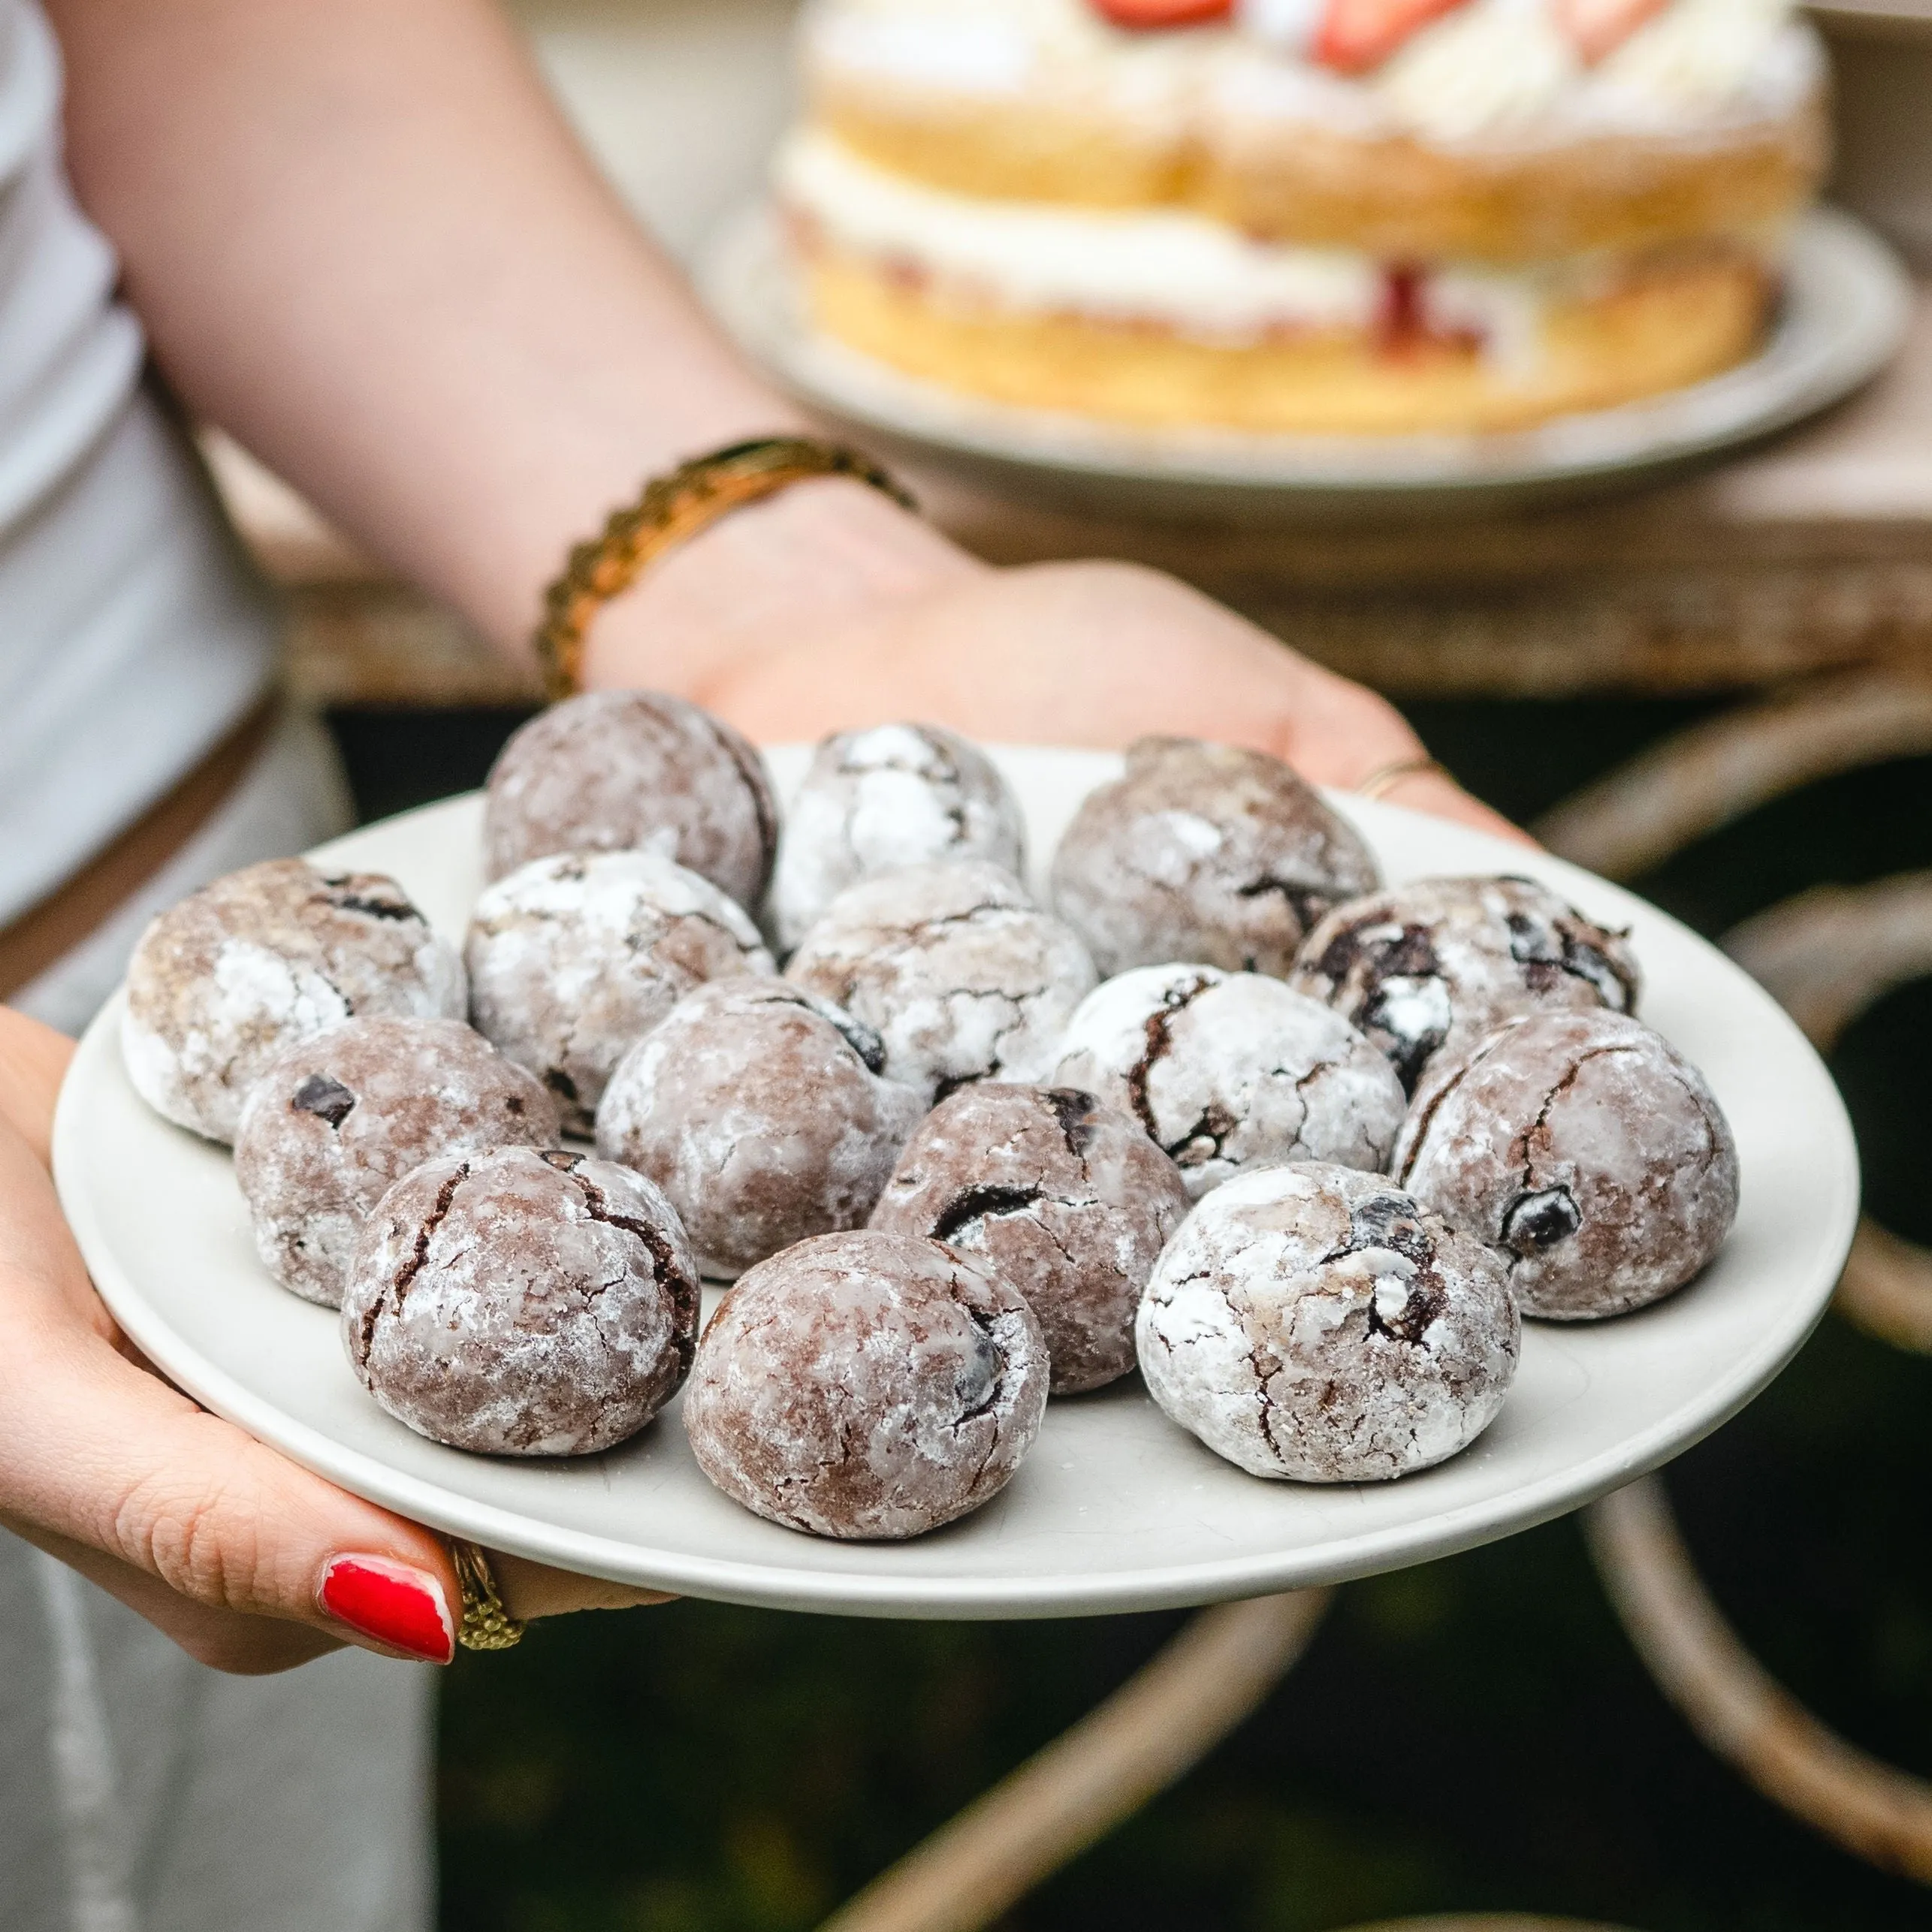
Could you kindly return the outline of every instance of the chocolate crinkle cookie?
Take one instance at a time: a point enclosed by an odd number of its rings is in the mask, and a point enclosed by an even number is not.
[[[1256,1475],[1325,1484],[1387,1480],[1427,1468],[1465,1449],[1495,1417],[1517,1371],[1520,1320],[1498,1257],[1382,1177],[1320,1164],[1273,1167],[1239,1177],[1197,1206],[1158,1263],[1139,1312],[1137,1338],[1143,1378],[1163,1410],[1218,1454]]]
[[[1089,795],[1061,841],[1051,868],[1053,907],[1082,935],[1103,976],[1179,959],[1276,975],[1287,972],[1306,932],[1335,904],[1373,889],[1381,876],[1363,838],[1283,761],[1258,751],[1188,738],[1145,738],[1128,748],[1124,775]]]
[[[910,867],[862,882],[841,894],[792,955],[786,976],[877,1031],[884,1044],[886,1073],[935,1098],[976,1079],[1039,1081],[1050,1072],[1066,1021],[1096,982],[1093,964],[1076,934],[1060,921],[1039,911],[1013,876],[987,862],[966,861]]]
[[[862,1230],[813,1238],[762,1262],[738,1281],[706,1327],[683,1408],[684,1426],[703,1473],[727,1496],[768,1520],[824,1537],[895,1540],[919,1535],[982,1506],[1010,1480],[1037,1435],[1047,1396],[1049,1365],[1039,1324],[1022,1297],[937,1243]]]
[[[740,977],[714,982],[689,995],[621,1061],[601,1101],[596,1123],[599,1154],[641,1172],[661,1187],[679,1213],[705,1273],[729,1278],[800,1239],[863,1225],[925,1102],[919,1091],[881,1076],[884,1050],[876,1034],[836,1008],[782,980]]]
[[[1535,1009],[1635,1010],[1640,989],[1640,971],[1624,932],[1595,924],[1547,888],[1529,879],[1508,876],[1415,880],[1337,907],[1308,936],[1289,983],[1339,1010],[1387,1054],[1411,1092],[1435,1054],[1466,1048],[1505,1019]]]
[[[1176,1161],[1196,1199],[1248,1167],[1285,1161],[1316,1160],[1372,1170],[1384,1167],[1403,1116],[1405,1096],[1389,1063],[1339,1014],[1272,978],[1190,964],[1138,968],[1103,983],[1074,1013],[1065,1033],[1054,1082],[1091,1091],[1137,1120],[1155,1144]]]
[[[331,1307],[340,1306],[346,1272],[364,1221],[387,1188],[411,1170],[436,1155],[477,1154],[500,1146],[554,1146],[560,1131],[556,1101],[530,1073],[505,1058],[468,1025],[448,1019],[356,1019],[287,1049],[272,1063],[244,1103],[235,1143],[236,1176],[252,1218],[256,1246],[264,1263],[281,1283],[304,1298]]]
[[[613,1447],[645,1426],[684,1383],[694,1354],[700,1302],[696,1263],[675,1214],[654,1185],[628,1170],[572,1153],[516,1147],[432,1161],[412,1170],[385,1194],[363,1229],[343,1303],[343,1333],[355,1372],[387,1413],[430,1438],[469,1451],[516,1456],[586,1455]]]
[[[1025,871],[1025,824],[1017,801],[986,755],[954,732],[931,725],[894,724],[838,734],[822,742],[786,814],[771,890],[770,918],[781,949],[793,948],[838,894],[859,880],[896,868],[946,859],[985,859],[1020,877]]]
[[[589,1134],[607,1079],[624,1053],[698,985],[727,976],[776,971],[756,928],[741,907],[707,880],[657,853],[641,850],[554,856],[535,861],[486,889],[476,903],[466,943],[472,1022],[503,1053],[534,1073],[559,1099],[565,1130]]]
[[[466,1004],[463,964],[452,945],[434,933],[395,880],[380,874],[326,874],[298,858],[261,862],[219,879],[155,918],[145,931],[129,963],[121,1031],[123,1056],[131,1082],[145,1100],[166,1118],[216,1141],[232,1140],[248,1091],[282,1049],[356,1016],[462,1017]]]
[[[940,1241],[1024,1297],[1040,1323],[1050,1360],[1050,1388],[1055,1395],[1091,1390],[1134,1368],[1133,1321],[1141,1292],[1161,1248],[1188,1212],[1190,1200],[1181,1173],[1131,1117],[1078,1090],[983,1082],[955,1093],[928,1115],[908,1144],[871,1219],[874,1230]]]
[[[735,729],[685,699],[660,693],[605,691],[576,696],[542,713],[511,735],[488,779],[485,835],[488,876],[497,879],[535,859],[563,852],[640,849],[655,850],[707,879],[744,907],[756,910],[764,894],[776,847],[779,819],[762,756]]]
[[[1734,1219],[1739,1200],[1739,1160],[1730,1126],[1702,1075],[1659,1034],[1626,1015],[1603,1011],[1528,1015],[1505,1023],[1460,1058],[1439,1058],[1418,1091],[1397,1146],[1393,1170],[1403,1185],[1447,1218],[1498,1251],[1524,1313],[1550,1320],[1584,1320],[1613,1315],[1656,1301],[1692,1281],[1718,1253]]]

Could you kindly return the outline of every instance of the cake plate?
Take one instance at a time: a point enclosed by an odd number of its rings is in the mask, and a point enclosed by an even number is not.
[[[684,1594],[768,1607],[901,1617],[1012,1618],[1146,1610],[1251,1596],[1384,1571],[1472,1547],[1570,1511],[1665,1461],[1722,1422],[1764,1386],[1798,1349],[1827,1303],[1852,1237],[1859,1194],[1855,1147],[1835,1088],[1815,1053],[1770,998],[1706,941],[1634,896],[1550,856],[1394,806],[1337,796],[1392,878],[1501,869],[1541,878],[1599,921],[1630,926],[1648,983],[1645,1013],[1703,1069],[1735,1128],[1742,1163],[1742,1212],[1728,1244],[1698,1283],[1650,1310],[1597,1325],[1526,1324],[1520,1373],[1498,1420],[1469,1452],[1436,1469],[1393,1484],[1327,1487],[1260,1481],[1220,1461],[1158,1411],[1135,1377],[1094,1394],[1052,1402],[1039,1438],[1010,1486],[977,1514],[901,1544],[823,1541],[752,1517],[709,1487],[690,1454],[675,1407],[629,1444],[596,1458],[521,1461],[469,1455],[421,1438],[381,1411],[350,1372],[334,1315],[278,1287],[257,1262],[228,1152],[163,1121],[137,1098],[121,1067],[116,996],[81,1042],[56,1119],[55,1165],[62,1200],[101,1294],[138,1348],[198,1401],[342,1487],[450,1533],[579,1572]],[[321,862],[392,872],[442,930],[458,935],[481,883],[479,800],[471,795],[401,815],[321,848]],[[995,753],[1025,807],[1031,852],[1043,859],[1085,792],[1120,768],[1110,754],[1010,748]],[[773,755],[781,793],[797,783],[808,753],[795,747]]]
[[[1147,429],[989,401],[907,375],[843,346],[813,328],[775,210],[762,204],[741,211],[716,232],[696,264],[699,288],[744,351],[803,402],[872,442],[910,457],[935,462],[994,491],[1077,510],[1171,519],[1260,524],[1322,520],[1395,521],[1478,515],[1599,495],[1666,478],[1793,424],[1845,397],[1886,366],[1903,341],[1912,299],[1909,277],[1885,243],[1855,219],[1834,210],[1811,211],[1795,233],[1782,299],[1764,350],[1748,362],[1710,379],[1655,397],[1514,432],[1355,437],[1249,433],[1211,428]]]

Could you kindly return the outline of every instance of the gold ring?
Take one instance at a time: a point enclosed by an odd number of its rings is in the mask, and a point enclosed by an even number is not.
[[[462,1617],[457,1634],[458,1642],[467,1650],[494,1652],[513,1647],[522,1640],[527,1625],[509,1615],[503,1603],[491,1566],[481,1548],[473,1542],[455,1539],[450,1546],[462,1593]]]
[[[1426,754],[1394,760],[1377,768],[1352,788],[1356,795],[1370,799],[1381,798],[1406,778],[1432,774],[1454,783],[1453,776],[1439,761]]]

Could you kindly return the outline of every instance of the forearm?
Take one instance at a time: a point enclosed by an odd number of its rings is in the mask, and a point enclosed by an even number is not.
[[[682,456],[798,423],[792,408],[735,359],[578,150],[506,21],[482,0],[47,0],[68,57],[69,160],[83,202],[120,249],[127,285],[163,365],[192,409],[232,433],[367,545],[514,652],[535,626],[542,587],[609,509]],[[804,485],[728,517],[654,564],[638,587],[598,617],[584,662],[587,682],[666,687],[713,704],[760,736],[795,738],[882,716],[922,716],[986,735],[1114,744],[1147,729],[1188,729],[1283,751],[1312,775],[1345,784],[1416,750],[1414,737],[1385,705],[1305,663],[1252,626],[1152,574],[1073,566],[994,573],[864,485],[836,480]],[[1435,780],[1434,808],[1482,817]]]
[[[82,201],[121,251],[127,285],[164,368],[194,410],[228,429],[397,569],[453,603],[506,648],[519,648],[564,551],[649,475],[689,453],[797,422],[794,411],[737,361],[581,155],[508,25],[485,0],[54,0],[50,10],[68,55],[69,161]],[[829,485],[762,520],[780,542],[754,547],[759,559],[793,552],[798,571],[829,593],[932,565],[944,547],[853,485]],[[669,581],[668,634],[704,645]],[[667,645],[666,678],[690,683],[703,673]]]

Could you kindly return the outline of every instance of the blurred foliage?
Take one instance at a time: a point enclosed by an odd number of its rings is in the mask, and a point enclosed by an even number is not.
[[[1459,1558],[1349,1586],[1305,1659],[1257,1716],[1209,1761],[1011,1914],[1007,1932],[1320,1932],[1396,1913],[1544,1910],[1661,1932],[1901,1932],[1932,1923],[1932,1900],[1824,1844],[1749,1791],[1694,1741],[1638,1665],[1595,1584],[1574,1525],[1561,1522]],[[801,1932],[1126,1677],[1179,1626],[1173,1617],[1000,1626],[862,1623],[687,1603],[543,1626],[513,1653],[460,1660],[448,1680],[441,1744],[445,1924],[466,1932]],[[1893,1354],[1829,1317],[1794,1367],[1745,1414],[1672,1468],[1671,1491],[1709,1586],[1764,1662],[1821,1716],[1870,1750],[1932,1777],[1932,1541],[1926,1535],[1932,1363]],[[1752,814],[1639,885],[1710,932],[1806,886],[1932,865],[1932,765],[1919,760],[1831,782]],[[1524,817],[1709,706],[1635,702],[1584,705],[1439,704],[1411,708],[1425,736],[1471,786]],[[1899,1231],[1932,1242],[1924,1094],[1932,1090],[1932,985],[1883,1001],[1849,1033],[1834,1063],[1861,1129],[1871,1206]],[[373,815],[478,781],[513,717],[360,714],[337,720],[364,810]]]

